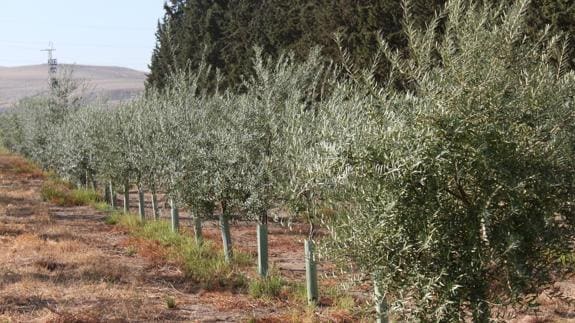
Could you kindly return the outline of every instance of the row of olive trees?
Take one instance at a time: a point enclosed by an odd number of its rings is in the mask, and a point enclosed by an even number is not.
[[[258,54],[254,60],[254,74],[245,81],[245,93],[216,92],[209,95],[197,86],[204,83],[203,78],[218,76],[205,67],[194,73],[185,70],[174,73],[169,84],[161,92],[151,89],[142,97],[118,107],[107,107],[102,104],[78,108],[62,104],[55,115],[43,102],[32,102],[29,108],[17,107],[3,119],[4,142],[7,147],[28,156],[40,164],[81,185],[104,183],[113,197],[119,186],[124,195],[124,211],[129,212],[129,190],[134,185],[138,188],[140,218],[145,221],[144,191],[152,191],[154,217],[158,217],[156,192],[164,192],[172,205],[172,228],[177,232],[179,224],[178,207],[184,207],[193,213],[197,241],[201,242],[201,220],[213,216],[216,209],[221,208],[220,220],[225,258],[231,262],[233,253],[229,222],[232,217],[257,220],[258,272],[263,277],[268,276],[268,249],[267,236],[268,214],[272,208],[283,205],[292,207],[293,213],[306,215],[311,227],[307,244],[310,282],[310,301],[317,300],[313,249],[314,227],[318,220],[314,212],[322,187],[330,186],[344,147],[353,146],[353,131],[364,117],[360,108],[366,98],[354,84],[338,81],[336,70],[322,63],[316,49],[303,64],[295,63],[293,57],[287,55],[275,60],[265,59]]]
[[[341,70],[324,64],[314,50],[305,62],[295,62],[289,55],[273,60],[255,56],[252,75],[245,77],[242,93],[223,92],[207,93],[197,86],[206,78],[219,76],[204,66],[194,73],[180,71],[172,75],[170,84],[160,92],[151,88],[143,97],[116,108],[102,106],[50,108],[55,102],[25,101],[1,119],[4,145],[71,179],[86,185],[100,181],[111,189],[122,188],[126,211],[130,186],[138,186],[140,215],[144,221],[143,191],[153,192],[154,217],[158,217],[156,191],[166,193],[171,203],[173,230],[179,229],[178,207],[184,207],[193,213],[197,241],[201,243],[201,222],[219,207],[225,258],[233,259],[229,220],[235,218],[257,220],[259,274],[267,276],[267,222],[270,209],[281,205],[310,223],[310,235],[306,243],[309,300],[317,300],[313,246],[317,224],[324,222],[331,231],[326,253],[343,264],[352,264],[374,281],[380,320],[384,320],[388,311],[404,319],[430,321],[489,320],[495,307],[517,303],[525,293],[534,292],[549,275],[553,258],[567,250],[573,236],[575,161],[575,74],[564,69],[569,47],[543,32],[540,43],[530,43],[521,36],[524,0],[509,8],[479,8],[463,0],[450,2],[425,31],[415,30],[409,23],[409,5],[405,6],[410,53],[393,52],[382,42],[380,54],[390,62],[389,84],[374,84],[370,71],[355,71],[350,65]]]

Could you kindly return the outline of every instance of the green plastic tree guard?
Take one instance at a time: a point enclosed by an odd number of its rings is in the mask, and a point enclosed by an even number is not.
[[[268,271],[268,232],[267,223],[263,223],[259,222],[257,226],[257,235],[258,257],[258,274],[263,278],[267,277]]]
[[[145,221],[145,205],[144,190],[142,185],[139,185],[138,188],[138,211],[139,217],[141,221]]]
[[[376,313],[376,323],[389,323],[388,314],[387,304],[382,294],[381,288],[378,280],[374,277],[374,297]]]
[[[124,213],[129,213],[130,206],[129,195],[129,185],[127,181],[126,182],[124,185]]]
[[[110,200],[109,200],[111,208],[114,209],[116,208],[116,196],[114,190],[112,181],[109,181],[109,188]]]
[[[199,245],[203,244],[202,223],[201,218],[197,215],[193,217],[194,225],[195,242]]]
[[[309,304],[315,304],[318,299],[318,287],[317,270],[314,252],[314,244],[312,240],[306,239],[304,243],[305,255],[306,282],[307,298]]]
[[[175,201],[172,197],[170,200],[171,212],[171,227],[173,232],[178,232],[179,230],[179,211]]]
[[[229,222],[229,218],[226,213],[222,213],[219,218],[223,245],[223,249],[226,262],[231,263],[233,256],[232,243]]]

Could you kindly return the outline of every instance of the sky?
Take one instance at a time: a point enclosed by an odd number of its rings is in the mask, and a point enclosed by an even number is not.
[[[55,49],[54,56],[60,64],[99,65],[127,67],[142,71],[148,71],[148,66],[155,43],[155,34],[158,20],[162,18],[164,0],[26,0],[22,1],[10,0],[0,0],[0,67],[43,64],[47,62],[47,53],[41,50],[49,47],[51,41]]]

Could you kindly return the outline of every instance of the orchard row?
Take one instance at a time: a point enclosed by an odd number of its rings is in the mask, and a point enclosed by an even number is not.
[[[280,207],[311,225],[307,244],[309,277],[313,277],[313,244],[318,224],[330,232],[322,242],[327,256],[341,265],[352,264],[375,282],[379,317],[384,320],[388,312],[403,319],[429,321],[488,320],[498,307],[522,301],[522,295],[537,290],[552,274],[551,258],[570,250],[575,210],[575,74],[567,69],[568,44],[543,32],[540,43],[531,43],[521,36],[524,1],[504,10],[471,8],[465,1],[450,1],[445,11],[422,32],[405,23],[410,53],[391,51],[383,41],[379,53],[373,53],[374,61],[389,65],[387,84],[375,84],[371,71],[358,71],[349,64],[340,67],[325,63],[314,49],[305,62],[296,61],[289,55],[268,59],[259,54],[253,59],[253,68],[238,91],[218,91],[218,73],[205,65],[194,71],[183,68],[171,74],[170,81],[162,90],[151,88],[141,97],[117,107],[78,104],[66,80],[53,80],[51,98],[25,100],[2,116],[2,138],[5,146],[78,183],[98,182],[123,191],[136,184],[141,195],[145,191],[166,193],[172,203],[173,227],[177,229],[177,207],[190,209],[198,227],[220,207],[225,253],[228,258],[233,254],[228,222],[232,217],[257,221],[259,274],[267,276],[267,222],[270,209]],[[313,302],[318,293],[310,282],[308,296]],[[208,91],[201,84],[213,84]]]

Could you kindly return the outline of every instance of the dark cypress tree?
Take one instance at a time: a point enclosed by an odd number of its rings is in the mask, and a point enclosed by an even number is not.
[[[183,7],[186,0],[171,0],[169,4],[167,2],[164,6],[165,13],[162,21],[158,23],[156,34],[156,44],[152,54],[151,61],[149,65],[150,73],[147,75],[146,86],[155,86],[162,88],[165,84],[170,71],[177,67],[180,62],[178,55],[180,51],[180,47],[184,46],[186,42],[181,42],[178,38],[178,34],[183,16]]]
[[[147,85],[163,86],[165,76],[171,69],[189,64],[193,70],[203,61],[222,72],[222,88],[240,86],[242,76],[249,75],[254,46],[260,46],[266,55],[274,57],[289,50],[299,59],[306,57],[310,48],[319,45],[325,57],[336,62],[341,62],[341,54],[334,39],[334,32],[340,33],[342,46],[349,52],[352,63],[359,68],[368,67],[378,47],[377,40],[379,34],[394,48],[403,49],[406,43],[402,27],[403,13],[402,0],[374,0],[368,1],[352,0],[234,0],[171,0],[165,7],[165,17],[158,27],[156,48],[153,53]],[[562,31],[571,36],[575,33],[575,3],[570,0],[532,0],[527,10],[528,36],[533,37],[547,24],[551,24],[553,32]],[[411,0],[410,12],[419,27],[424,27],[443,6],[447,0]],[[375,74],[380,79],[387,74],[384,61]],[[500,5],[502,1],[484,0],[495,5]]]

